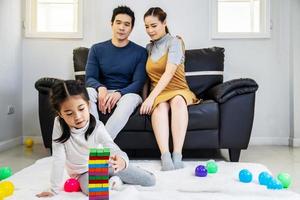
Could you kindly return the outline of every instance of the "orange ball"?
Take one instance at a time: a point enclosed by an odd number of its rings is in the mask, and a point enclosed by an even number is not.
[[[32,139],[31,138],[27,138],[26,140],[25,138],[24,144],[27,148],[31,148],[32,147],[34,143]]]

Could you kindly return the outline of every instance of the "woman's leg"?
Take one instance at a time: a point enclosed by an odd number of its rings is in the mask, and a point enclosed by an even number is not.
[[[88,184],[89,177],[88,172],[81,174],[78,180],[80,184],[81,191],[86,195],[89,195]]]
[[[122,181],[127,184],[139,185],[144,186],[151,186],[155,185],[156,180],[154,175],[152,173],[142,169],[143,168],[136,167],[130,164],[129,164],[128,168],[125,169],[113,175],[115,176],[119,176]]]
[[[168,115],[170,107],[168,103],[164,102],[159,104],[158,105],[153,111],[151,116],[152,126],[155,136],[158,145],[161,153],[162,169],[162,171],[165,171],[174,169],[173,163],[171,157],[169,150],[169,115]]]
[[[168,102],[170,102],[171,112],[171,126],[173,142],[173,147],[174,145],[173,152],[173,162],[174,166],[176,169],[181,168],[183,168],[182,155],[182,150],[185,138],[188,122],[188,114],[187,105],[185,99],[181,96],[178,95],[173,98]]]

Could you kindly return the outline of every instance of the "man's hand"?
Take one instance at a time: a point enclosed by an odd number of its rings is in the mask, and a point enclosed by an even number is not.
[[[142,104],[140,109],[140,113],[141,115],[148,114],[148,115],[151,114],[152,107],[154,103],[154,101],[155,99],[150,97],[149,95],[149,97],[145,99],[145,100]]]
[[[106,114],[106,109],[105,105],[106,103],[107,91],[106,87],[99,87],[98,90],[98,109],[99,109],[101,113]]]
[[[108,94],[106,97],[106,102],[105,106],[107,109],[108,113],[110,113],[113,108],[114,108],[116,104],[119,100],[121,97],[121,93],[119,92],[115,92]]]
[[[54,196],[54,194],[50,192],[42,192],[36,195],[36,196],[40,198],[43,197],[50,197]]]
[[[122,170],[126,167],[126,163],[124,159],[121,157],[117,155],[114,155],[110,157],[110,161],[109,161],[111,165],[114,170],[114,173],[116,173]]]

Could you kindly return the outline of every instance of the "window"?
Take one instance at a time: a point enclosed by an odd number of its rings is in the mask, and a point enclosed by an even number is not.
[[[59,38],[82,38],[82,0],[26,0],[26,8],[25,31],[25,36],[28,37]]]
[[[270,37],[270,9],[269,0],[211,0],[211,24],[211,35],[212,39],[217,38],[266,38]]]

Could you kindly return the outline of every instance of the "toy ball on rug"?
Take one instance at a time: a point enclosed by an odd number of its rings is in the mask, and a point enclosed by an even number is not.
[[[0,198],[4,198],[12,195],[14,191],[14,186],[12,182],[8,181],[4,181],[0,183]]]
[[[282,184],[283,188],[288,188],[290,186],[291,182],[291,176],[287,173],[279,173],[277,177],[277,178],[280,182]]]
[[[252,181],[252,177],[253,177],[251,172],[250,171],[246,169],[242,169],[239,173],[239,180],[244,183],[248,183]]]
[[[34,143],[32,139],[31,138],[27,138],[26,140],[25,138],[24,145],[28,148],[32,148]]]
[[[0,170],[0,180],[3,180],[11,176],[12,175],[12,171],[10,167],[1,167]]]
[[[282,189],[283,187],[281,183],[277,180],[274,178],[272,178],[267,184],[267,189],[277,190],[278,189]]]
[[[207,170],[204,165],[198,165],[195,169],[195,176],[202,177],[206,177],[207,175]]]
[[[78,180],[74,178],[71,178],[67,180],[64,185],[64,190],[67,192],[79,192],[80,190],[80,184]]]
[[[215,161],[213,160],[211,160],[206,163],[206,168],[208,173],[216,173],[218,171],[218,167]]]
[[[273,179],[272,175],[271,175],[267,172],[261,172],[259,175],[258,179],[261,186],[262,185],[266,185]]]

